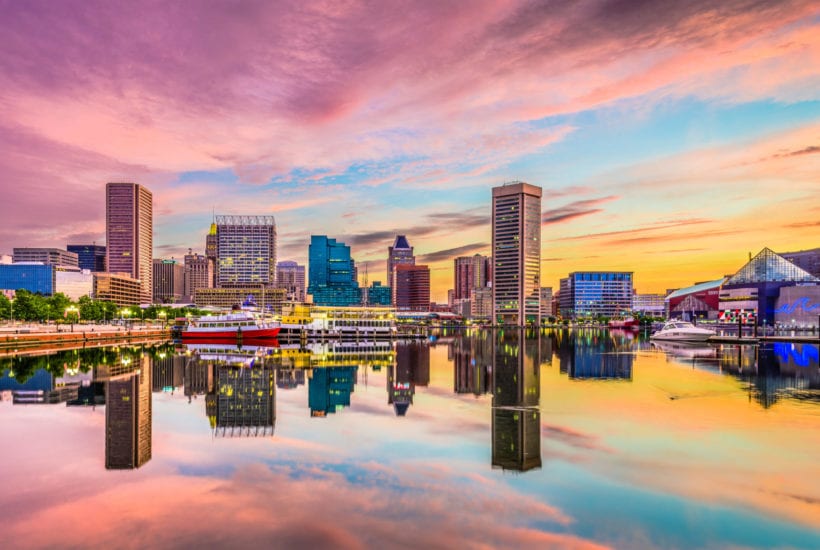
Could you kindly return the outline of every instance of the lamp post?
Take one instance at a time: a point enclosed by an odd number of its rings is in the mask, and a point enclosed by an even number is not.
[[[76,315],[79,321],[79,310],[76,306],[72,305],[65,309],[66,316],[70,316],[71,329],[70,330],[73,334],[74,316]]]
[[[167,312],[164,310],[160,310],[156,316],[162,320],[162,325],[163,329],[165,328],[166,324],[167,316]]]

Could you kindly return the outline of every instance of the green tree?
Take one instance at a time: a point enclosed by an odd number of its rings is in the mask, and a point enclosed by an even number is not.
[[[10,319],[11,315],[11,302],[4,294],[0,294],[0,319]]]

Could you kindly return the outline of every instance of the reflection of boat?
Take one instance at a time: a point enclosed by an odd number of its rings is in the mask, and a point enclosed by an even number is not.
[[[187,342],[235,342],[240,341],[244,343],[267,342],[274,340],[281,328],[277,325],[264,323],[250,313],[246,311],[217,316],[204,316],[192,322],[182,331],[182,339]]]
[[[234,365],[238,365],[253,366],[256,361],[263,359],[269,356],[273,353],[273,348],[256,346],[242,346],[241,348],[234,345],[227,345],[215,343],[186,344],[187,350],[198,356],[199,360]]]
[[[717,357],[717,349],[708,345],[704,345],[699,342],[671,341],[653,341],[652,346],[669,355],[676,357],[691,359],[700,358],[713,358]]]
[[[626,318],[615,319],[611,319],[608,324],[609,328],[625,329],[632,330],[638,330],[640,327],[640,322],[633,317],[624,317]]]
[[[689,322],[673,320],[666,323],[661,330],[654,332],[649,339],[656,340],[686,341],[703,342],[707,341],[710,337],[715,335],[714,331],[696,326]]]

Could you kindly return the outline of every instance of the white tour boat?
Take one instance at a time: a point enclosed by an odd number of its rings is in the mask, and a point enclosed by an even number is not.
[[[704,342],[716,334],[713,330],[698,327],[688,321],[672,320],[665,323],[663,328],[653,333],[649,339],[656,340],[682,341],[697,342]]]

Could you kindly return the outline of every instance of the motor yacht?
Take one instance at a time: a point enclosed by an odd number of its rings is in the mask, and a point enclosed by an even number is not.
[[[704,342],[717,333],[712,330],[696,326],[689,322],[677,320],[671,320],[664,324],[663,328],[653,333],[650,337],[651,340],[685,341],[692,342]]]

